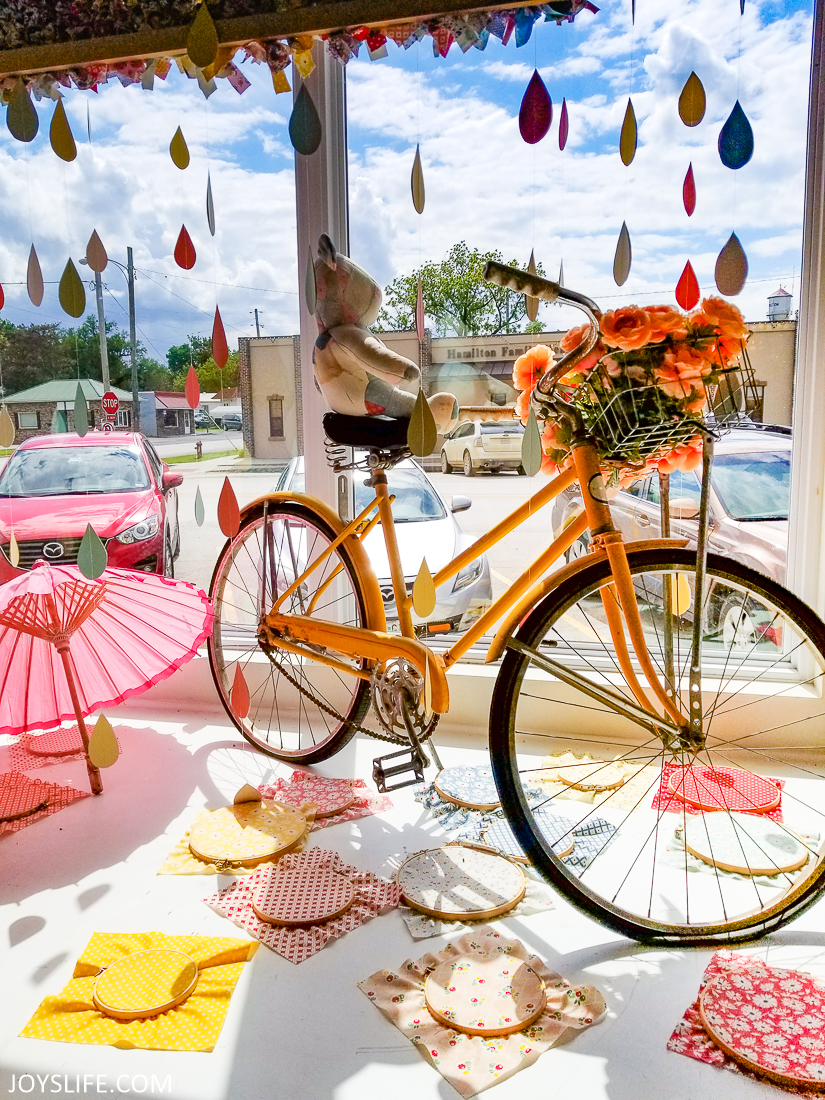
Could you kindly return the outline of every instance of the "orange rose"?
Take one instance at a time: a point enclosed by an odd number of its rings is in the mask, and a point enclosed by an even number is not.
[[[685,338],[688,332],[687,325],[687,318],[680,312],[666,305],[647,307],[646,312],[650,318],[652,326],[650,342],[654,343],[663,341],[667,336],[671,336],[673,340],[680,340]]]
[[[515,404],[515,416],[520,419],[523,424],[526,424],[528,418],[530,403],[530,391],[522,391],[517,396]]]
[[[702,299],[697,310],[690,315],[690,322],[695,325],[709,325],[718,331],[720,336],[726,337],[736,340],[746,340],[750,332],[739,309],[725,300],[715,297]]]
[[[704,356],[686,344],[677,344],[664,353],[662,365],[654,369],[654,375],[658,386],[669,396],[680,398],[690,397],[692,392],[696,390],[702,392],[704,404],[704,388],[701,380],[711,373],[711,365]]]
[[[646,311],[634,306],[627,306],[614,311],[608,311],[602,316],[600,324],[603,341],[605,345],[627,351],[637,350],[650,342],[652,330],[651,318]]]
[[[547,371],[554,361],[553,351],[545,345],[540,344],[534,347],[516,359],[513,368],[513,379],[515,388],[524,391],[532,390],[540,377]]]
[[[704,352],[707,358],[714,364],[723,368],[728,368],[738,361],[742,354],[744,340],[723,336],[717,336]]]
[[[571,329],[565,334],[561,341],[560,347],[564,352],[568,352],[578,347],[589,334],[590,328],[590,324],[582,324]]]

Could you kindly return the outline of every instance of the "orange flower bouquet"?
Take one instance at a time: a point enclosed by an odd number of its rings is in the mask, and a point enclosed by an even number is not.
[[[701,463],[702,437],[697,431],[708,408],[709,386],[713,394],[725,375],[736,373],[749,333],[739,309],[722,299],[705,298],[690,315],[669,306],[624,307],[599,316],[599,339],[595,347],[557,383],[554,399],[576,410],[595,441],[605,466],[610,468],[613,482],[631,480],[658,468],[665,473],[692,469]],[[533,389],[552,362],[550,349],[540,344],[515,360],[513,382],[519,392],[515,413],[526,423]],[[551,472],[567,460],[573,428],[568,418],[549,416],[542,432],[543,469]],[[579,346],[590,330],[586,324],[569,330],[560,343],[565,354]]]

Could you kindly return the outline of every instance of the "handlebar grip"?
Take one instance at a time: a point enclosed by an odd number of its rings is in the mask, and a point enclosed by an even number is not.
[[[563,288],[558,284],[542,277],[493,261],[488,261],[485,265],[483,272],[483,278],[487,281],[532,297],[552,302],[557,300],[561,293]]]

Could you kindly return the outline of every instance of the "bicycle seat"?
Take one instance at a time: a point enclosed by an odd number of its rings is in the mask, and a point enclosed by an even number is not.
[[[403,448],[407,446],[407,438],[409,419],[380,416],[362,417],[332,412],[327,412],[323,418],[324,430],[330,441],[339,445],[364,448],[375,448],[385,450]]]

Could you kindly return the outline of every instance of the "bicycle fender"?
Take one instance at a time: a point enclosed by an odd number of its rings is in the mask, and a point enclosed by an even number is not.
[[[564,583],[579,572],[607,556],[605,549],[599,549],[574,560],[559,570],[537,582],[513,608],[503,621],[493,639],[485,657],[485,663],[492,663],[502,655],[507,640],[528,613],[548,592]],[[678,549],[686,547],[689,540],[679,539],[651,539],[624,544],[628,553],[642,550],[661,549]]]
[[[383,601],[377,579],[368,555],[360,539],[353,532],[343,541],[357,571],[365,602],[368,621],[364,625],[369,629],[381,632],[386,632],[386,619]],[[286,492],[279,492],[262,496],[245,505],[240,511],[241,523],[252,514],[263,510],[264,505],[268,503],[280,504],[285,501],[294,501],[317,513],[338,536],[350,525],[345,525],[334,509],[319,499],[306,494]]]

